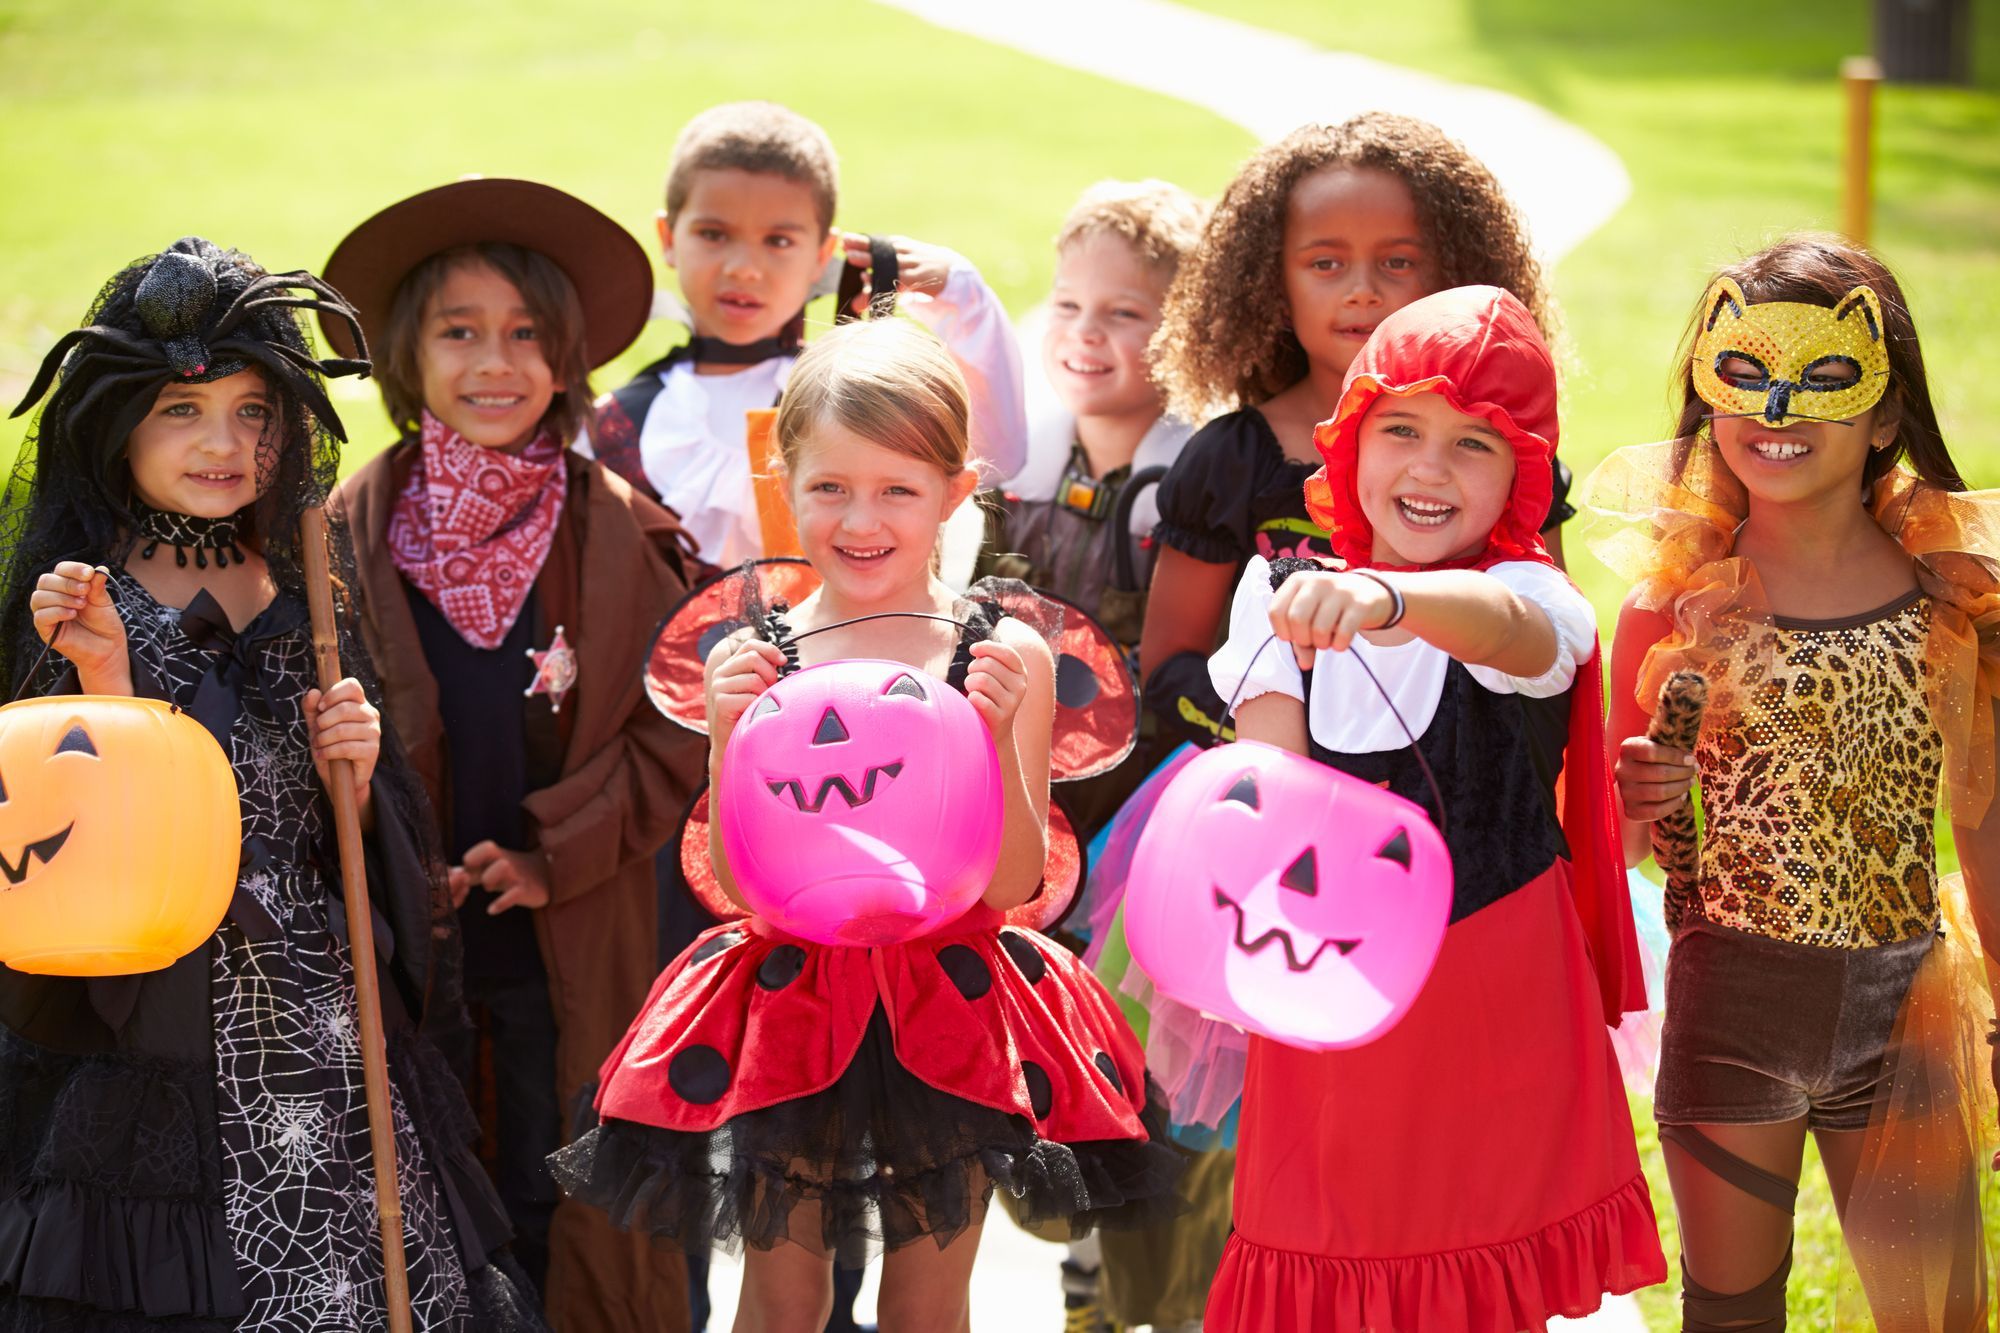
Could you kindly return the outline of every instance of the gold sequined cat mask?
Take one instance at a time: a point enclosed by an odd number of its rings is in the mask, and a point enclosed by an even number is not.
[[[1719,417],[1754,417],[1776,427],[1804,420],[1842,422],[1860,415],[1880,401],[1888,386],[1889,364],[1879,297],[1868,285],[1853,287],[1833,307],[1791,302],[1750,303],[1734,279],[1718,278],[1705,295],[1702,322],[1691,357],[1694,389]]]

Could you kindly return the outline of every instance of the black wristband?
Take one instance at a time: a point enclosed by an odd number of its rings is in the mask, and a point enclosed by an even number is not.
[[[1376,573],[1365,569],[1355,569],[1348,571],[1374,581],[1388,593],[1392,600],[1392,608],[1390,616],[1382,624],[1368,628],[1376,630],[1384,630],[1392,628],[1399,624],[1404,617],[1407,609],[1404,596],[1396,586]]]

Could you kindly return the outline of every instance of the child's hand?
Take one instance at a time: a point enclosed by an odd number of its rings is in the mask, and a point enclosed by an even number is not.
[[[1653,822],[1685,805],[1697,772],[1693,756],[1684,751],[1662,745],[1643,736],[1631,736],[1621,744],[1614,774],[1625,816],[1635,822]]]
[[[985,640],[972,644],[971,651],[973,661],[967,672],[965,686],[968,698],[997,740],[1008,734],[1026,693],[1028,681],[1025,665],[1019,651],[1010,645],[994,640]]]
[[[935,297],[943,292],[949,274],[953,256],[948,249],[900,236],[890,238],[895,248],[898,272],[896,288],[899,292],[916,293]],[[871,263],[867,235],[849,232],[841,235],[847,264],[867,270]],[[874,295],[872,276],[859,299],[860,308],[852,313],[863,314]]]
[[[496,897],[486,910],[488,915],[497,915],[514,907],[543,908],[551,901],[549,865],[546,854],[540,850],[516,851],[499,847],[495,842],[487,839],[466,850],[463,866],[450,868],[449,880],[454,906],[461,906],[475,883]]]
[[[1301,670],[1311,668],[1317,650],[1346,651],[1359,631],[1380,627],[1394,615],[1395,603],[1388,590],[1374,579],[1354,573],[1328,572],[1294,574],[1276,591],[1269,612],[1270,624],[1280,639],[1292,645]]]
[[[310,734],[315,768],[323,785],[331,787],[331,764],[339,759],[351,762],[356,804],[365,813],[369,805],[370,781],[379,757],[382,736],[380,712],[368,702],[359,681],[351,677],[338,681],[330,691],[308,690],[302,703]]]
[[[784,653],[772,643],[755,637],[746,637],[734,643],[726,640],[712,652],[709,663],[708,716],[711,736],[719,740],[727,735],[761,694],[775,684],[786,661]]]
[[[56,636],[54,649],[76,666],[80,684],[87,693],[131,693],[126,633],[106,586],[108,570],[79,562],[66,560],[39,577],[29,599],[35,631],[45,642]],[[125,688],[109,688],[122,679]]]

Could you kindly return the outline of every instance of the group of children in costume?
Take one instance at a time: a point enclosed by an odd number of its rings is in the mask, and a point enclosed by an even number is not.
[[[884,1329],[969,1329],[968,1283],[989,1201],[1063,1239],[1072,1328],[1522,1331],[1668,1276],[1608,1030],[1647,1002],[1624,871],[1658,846],[1677,880],[1656,1110],[1679,1218],[1685,1329],[1781,1329],[1802,1140],[1816,1135],[1871,1311],[1883,1328],[1966,1329],[1988,1306],[1978,1203],[1991,1003],[1975,940],[2000,930],[1991,889],[2000,525],[1944,448],[1904,295],[1879,260],[1832,238],[1794,237],[1725,270],[1695,312],[1673,440],[1620,452],[1589,483],[1593,508],[1630,519],[1599,550],[1634,586],[1610,646],[1609,724],[1596,617],[1560,565],[1569,480],[1560,461],[1551,306],[1520,219],[1486,168],[1430,125],[1382,113],[1300,130],[1253,156],[1212,210],[1162,182],[1094,186],[1063,225],[1041,350],[1056,402],[1029,409],[1014,331],[971,265],[936,245],[838,232],[835,153],[810,121],[761,102],[707,111],[678,140],[657,229],[692,338],[596,403],[588,376],[638,337],[653,303],[650,262],[621,226],[563,192],[522,180],[464,180],[395,203],[353,229],[315,279],[188,237],[121,270],[48,359],[22,406],[42,405],[12,492],[0,666],[9,691],[165,698],[212,731],[238,773],[246,838],[235,899],[209,946],[154,974],[84,980],[0,972],[0,1323],[14,1329],[329,1329],[385,1324],[349,939],[376,938],[416,1328],[678,1329],[704,1303],[687,1274],[713,1244],[746,1249],[739,1329],[819,1331],[850,1273],[879,1255]],[[1313,1054],[1182,1011],[1123,964],[1115,882],[1061,921],[1077,844],[1128,836],[1177,747],[1242,737],[1303,754],[1425,806],[1453,854],[1452,920],[1427,987],[1399,1025],[1363,1048]],[[998,754],[1005,819],[997,868],[977,905],[933,932],[882,947],[813,943],[748,910],[717,828],[726,743],[791,672],[846,657],[903,663],[967,697]],[[1097,690],[1136,668],[1146,713],[1131,758],[1051,799],[1081,710],[1067,645],[1082,626],[1115,646]],[[329,504],[346,681],[314,690],[299,516]],[[695,604],[729,608],[699,635],[699,716],[676,723],[646,693],[656,629]],[[341,425],[320,380],[373,371],[400,441],[335,487]],[[375,919],[345,919],[324,786],[335,760],[354,765]],[[799,567],[768,583],[750,416],[767,408]],[[986,505],[982,579],[945,581],[940,536],[972,504]],[[841,314],[878,316],[806,339],[806,307],[833,270],[850,271]],[[1696,673],[1708,696],[1692,752],[1662,729]],[[1942,783],[1965,877],[1941,881],[1931,832]],[[1650,827],[1678,829],[1697,778],[1705,799],[1698,851]],[[693,856],[715,925],[679,894]],[[1286,889],[1339,895],[1307,867]]]

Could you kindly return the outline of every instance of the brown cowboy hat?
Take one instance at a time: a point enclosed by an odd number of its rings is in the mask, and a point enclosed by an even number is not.
[[[358,309],[361,323],[371,343],[385,327],[395,292],[405,276],[425,258],[456,247],[485,242],[508,243],[541,253],[559,266],[575,287],[584,314],[586,351],[593,369],[610,360],[636,340],[652,310],[653,277],[650,261],[642,246],[614,220],[578,198],[550,186],[522,179],[472,177],[418,193],[384,209],[356,227],[339,243],[323,270],[323,277]],[[356,355],[350,331],[339,321],[321,319],[324,336],[344,357]]]

